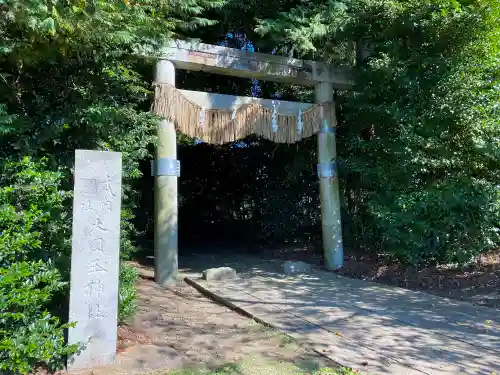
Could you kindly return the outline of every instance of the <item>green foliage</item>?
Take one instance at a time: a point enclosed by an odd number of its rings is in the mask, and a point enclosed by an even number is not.
[[[135,283],[138,279],[139,275],[137,271],[134,267],[128,265],[122,262],[120,265],[120,279],[119,300],[119,304],[118,319],[119,323],[123,323],[129,318],[133,316],[136,310],[137,305],[136,305],[135,301],[137,294],[136,295]]]
[[[359,370],[353,370],[349,368],[340,368],[336,369],[328,368],[324,368],[315,372],[313,375],[354,375],[359,374]]]
[[[24,344],[7,344],[2,348],[2,364],[10,371],[26,371],[38,362],[56,363],[72,348],[66,348],[57,318],[67,320],[69,273],[70,269],[71,207],[72,171],[75,149],[113,150],[123,152],[123,183],[121,229],[122,260],[134,253],[136,229],[132,223],[139,196],[133,182],[142,176],[139,166],[141,161],[150,158],[155,141],[156,118],[149,113],[153,64],[139,55],[156,56],[164,43],[183,32],[215,23],[201,15],[206,9],[221,6],[222,0],[157,1],[102,0],[94,1],[0,0],[0,157],[4,160],[25,160],[20,164],[7,165],[3,172],[2,181],[3,206],[0,245],[0,258],[4,272],[31,272],[37,281],[30,286],[33,293],[39,293],[40,302],[32,304],[40,308],[14,322],[11,316],[2,328],[7,339],[24,340]],[[120,321],[130,317],[134,310],[134,273],[122,265],[120,273]],[[20,281],[12,277],[12,294]],[[32,162],[43,157],[49,158],[42,164]],[[46,331],[53,334],[52,338],[44,337]],[[2,305],[2,313],[12,307]],[[42,315],[49,310],[54,317]],[[12,357],[12,362],[3,361],[6,357]],[[52,345],[54,350],[48,350],[46,345]]]
[[[0,257],[0,266],[7,267],[19,261],[38,260],[46,261],[50,259],[55,262],[55,266],[61,270],[69,270],[69,256],[71,240],[71,221],[66,207],[71,203],[71,193],[61,189],[63,174],[58,171],[52,171],[47,168],[47,160],[43,159],[39,162],[27,157],[18,162],[4,161],[1,167],[1,177],[2,183],[0,201],[2,208],[0,215],[2,236],[0,238],[0,245],[2,249]],[[66,271],[63,277],[68,278],[70,274]]]
[[[156,1],[148,0],[134,1],[124,0],[74,1],[52,1],[4,0],[2,3],[0,29],[6,37],[0,44],[0,54],[14,54],[25,63],[37,64],[45,57],[55,58],[54,54],[89,53],[109,52],[116,54],[147,52],[155,55],[161,46],[180,31],[213,24],[211,20],[201,17],[201,13],[207,8],[220,6],[222,1],[195,0],[185,1]],[[44,51],[33,46],[41,47],[40,42],[49,48]],[[22,30],[25,34],[17,34]]]
[[[70,325],[61,323],[59,318],[51,315],[46,309],[51,300],[64,286],[60,275],[50,263],[30,261],[15,263],[8,268],[0,268],[0,332],[2,337],[0,341],[0,369],[3,374],[26,374],[32,370],[34,366],[43,363],[50,368],[61,368],[67,355],[75,352],[77,348],[75,345],[69,346],[65,343],[64,332]]]
[[[168,374],[175,375],[235,375],[242,374],[243,372],[238,364],[227,364],[214,369],[185,369],[175,370]],[[359,373],[359,371],[343,367],[341,368],[323,368],[310,374],[312,375],[354,375]],[[265,369],[270,373],[275,372],[286,374],[307,374],[304,370],[296,368],[289,370],[287,367],[283,368],[269,364],[268,368]]]
[[[339,93],[339,141],[340,175],[343,197],[345,233],[348,244],[355,247],[363,246],[410,263],[441,262],[466,262],[480,252],[498,245],[500,210],[498,188],[500,181],[500,115],[499,109],[500,65],[500,4],[495,0],[471,0],[411,1],[365,0],[357,2],[339,0],[321,1],[302,1],[272,18],[261,21],[256,31],[271,37],[279,45],[292,45],[304,54],[327,61],[339,61],[349,66],[354,60],[354,41],[368,41],[370,56],[358,72],[358,86],[356,92]]]
[[[70,195],[60,189],[61,173],[46,170],[44,164],[26,158],[20,162],[4,164],[2,172],[2,185],[0,189],[0,371],[6,374],[27,373],[36,365],[42,362],[51,368],[60,368],[64,363],[65,356],[77,350],[75,346],[65,346],[64,330],[68,328],[68,324],[62,324],[59,318],[49,312],[57,309],[57,300],[67,289],[67,283],[56,265],[57,263],[63,269],[67,269],[68,241],[68,222],[64,204]]]
[[[2,156],[18,158],[25,155],[50,156],[52,165],[57,165],[69,177],[74,161],[74,150],[79,148],[121,151],[123,155],[122,254],[125,258],[134,252],[135,229],[131,223],[139,195],[131,183],[142,176],[139,166],[140,161],[150,158],[155,141],[156,118],[147,112],[150,105],[150,85],[153,68],[151,62],[137,57],[138,52],[154,55],[166,40],[182,30],[214,23],[200,16],[205,7],[218,7],[222,2],[201,0],[158,2],[149,1],[131,2],[126,1],[70,2],[34,2],[19,0],[6,0],[0,7],[0,63],[0,133],[2,137]],[[71,179],[67,177],[65,188],[71,190]]]

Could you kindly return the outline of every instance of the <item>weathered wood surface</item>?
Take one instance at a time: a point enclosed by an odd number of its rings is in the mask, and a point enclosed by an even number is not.
[[[200,43],[192,43],[181,41],[174,41],[160,51],[160,58],[173,61],[178,69],[197,71],[233,76],[304,85],[311,85],[321,82],[330,82],[338,89],[349,89],[353,87],[353,76],[351,68],[335,67],[331,65],[319,62],[266,54],[242,51],[236,49]]]
[[[155,280],[160,285],[166,287],[175,283],[178,269],[178,177],[173,175],[157,175],[155,178],[155,215],[154,230]],[[155,159],[157,164],[163,159],[177,161],[177,151],[176,132],[174,123],[164,118],[159,124],[157,130],[158,143],[156,148]],[[157,63],[155,75],[157,82],[165,83],[175,87],[175,68],[171,62],[163,60]]]
[[[320,197],[324,264],[327,269],[332,270],[342,268],[344,262],[341,213],[340,206],[340,197],[339,180],[337,174],[336,132],[337,122],[336,113],[334,104],[331,111],[323,111],[321,129],[317,138],[317,148],[319,187]],[[315,86],[316,102],[319,104],[332,103],[334,100],[334,92],[332,84],[323,82]]]

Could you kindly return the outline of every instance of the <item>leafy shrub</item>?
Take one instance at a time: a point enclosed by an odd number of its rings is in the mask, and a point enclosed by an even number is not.
[[[466,1],[456,0],[386,1],[382,0],[338,1],[336,6],[324,6],[322,1],[297,2],[288,9],[281,8],[273,17],[261,18],[256,32],[269,37],[276,45],[294,46],[295,51],[326,61],[351,64],[355,57],[353,41],[364,42],[367,54],[359,57],[355,90],[338,93],[338,137],[339,177],[345,213],[343,217],[346,245],[388,255],[404,262],[424,265],[431,262],[468,262],[482,251],[498,247],[500,214],[498,190],[500,178],[500,117],[498,109],[500,86],[499,64],[500,60],[500,3],[496,0]]]
[[[66,346],[64,332],[70,325],[61,323],[59,318],[51,315],[47,310],[56,294],[66,286],[59,273],[50,262],[40,261],[15,262],[8,267],[0,267],[0,337],[0,369],[2,374],[28,373],[38,364],[42,363],[52,368],[59,368],[63,366],[65,357],[77,350],[76,345]],[[36,248],[36,243],[30,243]]]
[[[416,264],[430,261],[445,263],[466,263],[482,252],[488,250],[495,244],[499,242],[498,218],[500,214],[500,200],[496,187],[481,180],[465,179],[449,181],[442,181],[419,191],[407,192],[399,195],[393,205],[373,207],[379,227],[384,234],[383,242],[387,248],[391,249],[392,256],[411,264]]]
[[[0,358],[0,369],[3,374],[26,373],[39,363],[43,363],[51,367],[57,368],[62,366],[65,356],[75,351],[76,346],[66,346],[64,332],[69,327],[50,312],[59,311],[60,297],[67,293],[67,283],[56,265],[66,265],[68,257],[68,235],[69,225],[65,211],[65,203],[70,194],[59,189],[61,177],[61,173],[46,171],[44,163],[37,163],[26,157],[22,162],[12,163],[5,163],[2,173],[2,182],[8,184],[0,187]]]
[[[137,294],[136,292],[135,283],[138,278],[138,273],[136,269],[122,262],[120,265],[120,276],[119,297],[119,301],[118,320],[120,324],[126,321],[126,320],[134,315],[137,306],[135,302]]]
[[[26,157],[20,162],[5,162],[1,174],[3,185],[0,189],[0,301],[0,369],[6,373],[25,373],[41,362],[53,368],[63,367],[65,356],[77,349],[73,346],[66,346],[64,332],[70,325],[60,323],[67,316],[70,269],[71,239],[71,222],[70,217],[71,193],[60,189],[65,176],[62,172],[56,172],[48,170],[48,162],[45,158],[38,162]],[[132,316],[135,311],[136,290],[134,284],[138,276],[136,270],[121,263],[120,272],[119,303],[119,322]]]

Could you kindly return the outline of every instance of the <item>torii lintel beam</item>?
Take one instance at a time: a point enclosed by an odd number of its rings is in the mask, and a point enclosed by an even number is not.
[[[160,51],[160,58],[167,59],[173,62],[178,69],[197,71],[240,77],[303,85],[313,85],[320,82],[332,83],[335,89],[350,89],[353,85],[353,75],[351,69],[335,67],[324,63],[265,54],[242,51],[236,49],[200,43],[192,43],[181,41],[174,41]]]

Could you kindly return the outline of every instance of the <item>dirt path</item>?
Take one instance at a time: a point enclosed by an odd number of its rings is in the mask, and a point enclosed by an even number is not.
[[[293,375],[316,374],[318,369],[326,369],[327,374],[338,374],[329,370],[340,368],[337,364],[301,345],[293,339],[271,328],[264,326],[225,307],[212,301],[180,279],[177,285],[167,289],[157,286],[151,278],[153,271],[150,267],[133,264],[140,269],[141,278],[137,282],[137,312],[132,321],[118,328],[118,335],[116,368],[104,367],[80,371],[58,372],[52,375],[165,375],[176,374],[191,375],[195,374],[244,375]],[[50,375],[46,370],[40,369],[35,375]]]
[[[119,349],[121,358],[139,356],[144,370],[160,367],[171,368],[215,367],[255,362],[280,364],[280,374],[310,373],[322,367],[338,367],[335,363],[329,361],[302,347],[290,338],[240,315],[229,309],[213,302],[202,295],[192,287],[183,282],[166,290],[157,286],[153,281],[141,278],[137,286],[139,295],[138,310],[133,322],[119,328]],[[142,367],[137,362],[130,367]],[[283,366],[289,368],[291,372],[284,371]]]

